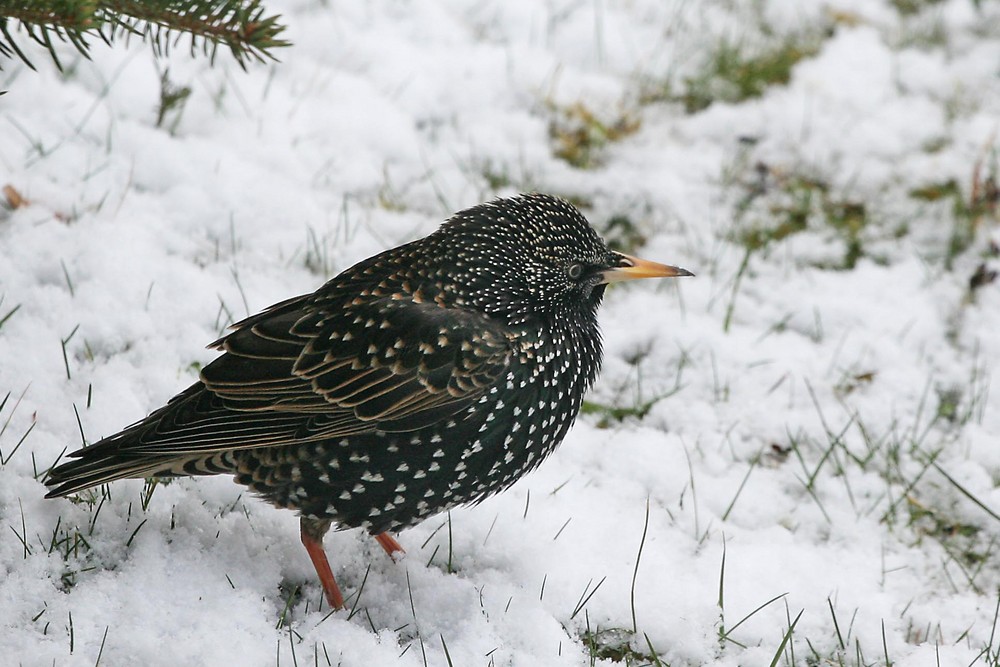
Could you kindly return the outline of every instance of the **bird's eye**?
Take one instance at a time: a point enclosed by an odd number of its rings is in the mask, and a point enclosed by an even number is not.
[[[570,278],[574,280],[578,280],[583,274],[584,270],[584,266],[579,263],[574,263],[567,268],[567,273]]]

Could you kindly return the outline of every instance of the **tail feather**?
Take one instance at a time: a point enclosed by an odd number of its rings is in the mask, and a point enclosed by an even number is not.
[[[45,498],[65,496],[95,486],[126,478],[208,475],[234,472],[235,466],[231,450],[204,452],[199,454],[168,452],[161,454],[151,453],[146,441],[164,419],[172,419],[190,408],[185,404],[198,401],[204,391],[202,383],[197,383],[149,416],[118,433],[70,454],[75,459],[53,468],[46,477],[45,483],[50,489]]]
[[[148,459],[126,460],[112,456],[104,456],[94,459],[84,459],[70,462],[53,469],[45,480],[45,484],[52,489],[44,497],[49,498],[69,495],[85,489],[121,479],[177,475],[171,469],[170,460],[152,460]]]
[[[122,479],[135,478],[210,475],[234,472],[235,464],[231,452],[223,452],[212,456],[181,459],[174,457],[147,457],[127,459],[110,455],[68,462],[52,470],[44,482],[53,489],[46,494],[46,498],[66,496],[88,488]]]

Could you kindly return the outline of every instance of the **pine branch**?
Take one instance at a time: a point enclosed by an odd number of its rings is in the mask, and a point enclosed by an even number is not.
[[[63,41],[69,41],[86,56],[88,46],[85,35],[93,31],[92,18],[97,4],[93,2],[56,1],[45,3],[27,1],[16,6],[13,2],[0,2],[0,56],[9,57],[17,56],[30,67],[35,68],[10,33],[8,22],[10,18],[18,19],[29,38],[45,47],[61,71],[61,65],[56,54],[52,38],[56,37]]]
[[[272,49],[287,46],[288,42],[278,37],[286,27],[278,22],[279,15],[267,16],[260,0],[0,0],[0,57],[17,57],[34,69],[33,65],[12,34],[23,32],[31,40],[46,48],[58,68],[62,69],[55,47],[56,41],[69,42],[85,57],[89,57],[89,38],[95,36],[110,45],[118,38],[137,36],[151,44],[157,56],[164,55],[186,34],[190,36],[192,55],[200,48],[213,62],[219,45],[227,47],[244,70],[248,61],[273,59]],[[18,30],[11,29],[16,20]]]

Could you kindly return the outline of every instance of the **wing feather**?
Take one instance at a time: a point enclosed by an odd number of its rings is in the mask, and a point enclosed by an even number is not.
[[[227,450],[298,444],[380,430],[399,432],[418,429],[466,409],[504,372],[511,360],[512,344],[502,326],[477,312],[408,301],[385,299],[353,307],[347,314],[316,310],[311,302],[292,300],[236,325],[234,332],[213,344],[225,353],[203,369],[200,382],[160,410],[105,442],[136,455],[178,456],[209,455]]]
[[[376,300],[347,309],[318,308],[311,300],[303,298],[286,301],[236,325],[233,333],[212,344],[225,353],[203,369],[200,381],[140,422],[73,455],[85,458],[69,464],[56,481],[70,479],[84,464],[91,475],[95,456],[113,462],[123,470],[142,469],[142,458],[155,458],[160,466],[172,459],[215,455],[230,450],[301,444],[380,430],[400,433],[418,429],[455,415],[472,404],[503,374],[511,361],[513,346],[503,327],[479,312],[397,299]]]

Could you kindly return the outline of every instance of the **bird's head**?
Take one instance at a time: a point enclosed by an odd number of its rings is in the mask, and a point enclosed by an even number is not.
[[[546,194],[529,194],[479,205],[456,214],[432,236],[445,254],[448,273],[461,288],[463,298],[476,307],[513,325],[539,317],[550,319],[582,315],[592,320],[608,283],[647,277],[670,277],[694,275],[684,269],[639,259],[609,249],[580,212],[565,200]]]

